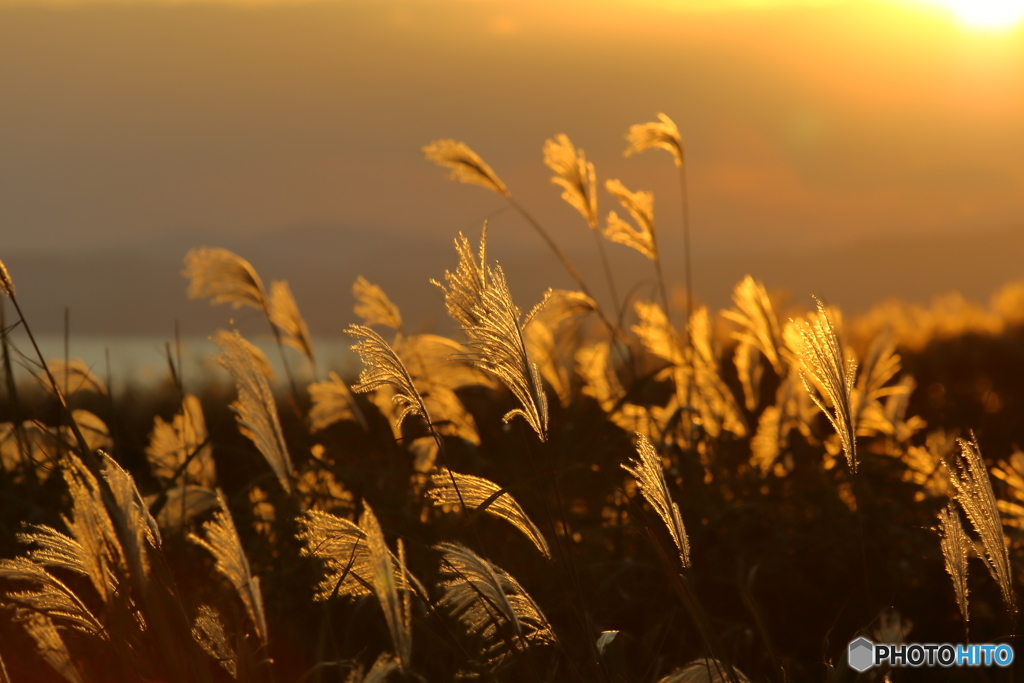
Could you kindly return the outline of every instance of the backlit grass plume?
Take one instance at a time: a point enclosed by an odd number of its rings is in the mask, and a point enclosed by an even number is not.
[[[229,644],[219,613],[207,605],[201,605],[198,609],[198,613],[192,628],[193,636],[197,643],[230,674],[232,678],[237,679],[238,669],[237,655]]]
[[[312,404],[308,416],[308,420],[311,431],[319,431],[337,422],[344,420],[355,420],[366,430],[367,424],[349,388],[337,373],[330,371],[327,380],[311,384],[307,386]]]
[[[486,248],[487,222],[483,227],[479,248],[479,264],[475,258],[469,240],[460,232],[454,242],[458,260],[455,272],[445,271],[446,286],[435,280],[430,281],[443,290],[447,312],[465,330],[473,327],[479,323],[478,307],[482,305],[484,291],[488,285],[488,270],[486,264]]]
[[[346,329],[349,335],[359,339],[358,343],[351,348],[359,354],[364,366],[357,384],[352,386],[352,390],[358,393],[365,393],[384,387],[391,387],[394,391],[392,401],[399,409],[395,424],[396,429],[400,427],[405,418],[411,415],[419,415],[429,422],[430,418],[421,395],[416,388],[408,371],[401,359],[384,339],[370,328],[365,326],[352,324]]]
[[[442,553],[442,565],[440,570],[444,580],[441,584],[444,593],[439,603],[459,619],[470,635],[479,639],[487,667],[492,671],[509,659],[514,653],[524,651],[526,647],[555,642],[556,638],[546,618],[532,599],[512,576],[463,546],[453,543],[442,543],[435,547]]]
[[[238,396],[231,406],[236,415],[240,431],[251,440],[270,465],[284,489],[290,492],[293,469],[291,460],[281,428],[272,390],[263,369],[247,343],[237,332],[218,331],[214,340],[222,351],[219,360],[232,376],[237,386]]]
[[[270,322],[280,330],[283,342],[302,353],[311,363],[315,364],[315,356],[309,331],[306,323],[299,312],[297,304],[287,282],[281,281],[274,281],[271,285],[271,290],[268,305],[268,315]]]
[[[696,391],[691,393],[691,400],[700,412],[704,427],[710,435],[715,436],[725,430],[741,437],[747,434],[746,422],[731,390],[723,380],[718,360],[719,354],[715,342],[711,322],[706,307],[702,307],[696,309],[690,317],[688,335],[691,341],[690,357]],[[675,373],[677,378],[682,374],[678,368]]]
[[[658,148],[667,150],[672,154],[677,167],[682,167],[684,160],[684,150],[677,126],[668,116],[662,113],[657,113],[659,121],[633,125],[626,136],[629,146],[624,153],[625,157],[645,150]]]
[[[938,516],[940,543],[946,569],[952,580],[958,605],[965,623],[969,620],[968,586],[967,582],[968,574],[968,554],[971,543],[964,530],[958,512],[951,502],[939,511]]]
[[[857,365],[854,360],[845,361],[842,346],[823,304],[815,298],[817,305],[817,315],[811,314],[813,322],[802,321],[795,324],[799,333],[799,347],[797,351],[802,369],[801,375],[807,392],[830,421],[838,435],[851,471],[856,472],[858,463],[857,459],[851,396],[856,378]],[[807,379],[808,374],[824,390],[826,399],[833,407],[832,412],[826,409],[825,402]]]
[[[420,149],[427,159],[443,167],[451,170],[451,178],[460,182],[479,185],[487,188],[507,198],[511,196],[506,186],[496,175],[493,171],[476,153],[463,143],[450,139],[439,139]]]
[[[81,391],[87,391],[102,394],[107,394],[107,388],[102,379],[95,375],[81,359],[74,358],[67,361],[60,359],[50,359],[47,363],[50,375],[64,394],[69,395]],[[49,378],[39,378],[44,387],[49,385]]]
[[[476,476],[445,472],[433,474],[431,478],[434,487],[427,492],[436,505],[460,505],[459,493],[468,510],[474,510],[486,504],[486,512],[507,521],[526,536],[548,560],[552,558],[545,538],[511,494],[492,481]]]
[[[60,466],[72,501],[71,513],[62,519],[68,531],[66,535],[48,526],[29,527],[18,540],[33,547],[22,556],[0,562],[0,579],[32,584],[32,589],[8,592],[2,601],[20,610],[28,610],[46,620],[22,621],[48,662],[59,642],[42,632],[32,633],[33,627],[60,628],[76,634],[76,640],[91,647],[102,647],[109,657],[119,657],[126,671],[162,670],[170,680],[184,680],[180,675],[191,668],[192,641],[189,633],[181,634],[175,617],[167,611],[175,589],[159,562],[151,562],[150,553],[161,554],[160,535],[130,476],[105,454],[99,453],[102,481],[72,453],[67,453]],[[91,583],[99,600],[90,597],[93,591],[84,590]],[[69,576],[74,580],[66,584],[57,576]],[[90,605],[99,605],[95,613]],[[190,680],[204,680],[194,675]]]
[[[516,415],[522,416],[544,442],[547,438],[548,420],[547,400],[538,367],[528,358],[523,330],[533,313],[522,319],[518,308],[514,305],[501,266],[488,270],[490,274],[490,283],[483,293],[483,305],[477,309],[480,319],[479,325],[466,329],[471,350],[468,356],[475,365],[493,374],[509,389],[522,406],[506,413],[503,419],[506,423]]]
[[[77,563],[76,555],[80,553],[73,540],[66,537],[62,548],[44,548],[43,552],[60,552],[61,556],[52,555],[46,560],[46,565],[39,561],[24,557],[0,560],[0,580],[31,583],[35,589],[7,592],[3,597],[3,603],[20,607],[42,616],[59,620],[61,625],[92,635],[102,634],[103,626],[82,599],[62,581],[46,570],[47,566],[60,567],[81,573],[83,567]],[[24,537],[26,541],[35,543],[37,534]],[[47,533],[59,533],[49,529]]]
[[[364,322],[365,326],[370,326],[379,324],[387,326],[398,331],[402,331],[402,319],[398,307],[391,301],[380,287],[369,282],[362,276],[358,276],[352,286],[352,293],[357,301],[354,311]]]
[[[195,395],[188,394],[183,398],[181,411],[168,423],[159,416],[155,418],[154,425],[146,452],[153,474],[161,480],[171,482],[181,475],[183,480],[209,487],[213,486],[216,479],[212,454],[200,401]]]
[[[4,263],[0,260],[0,293],[12,299],[15,295],[15,290],[13,282],[7,269]]]
[[[117,588],[110,578],[117,575],[111,568],[124,564],[124,552],[101,495],[98,481],[84,464],[75,455],[69,455],[62,463],[61,471],[72,499],[71,515],[62,519],[76,545],[75,553],[81,566],[85,571],[81,573],[88,577],[103,601],[108,603]],[[32,538],[33,543],[43,539]]]
[[[969,440],[959,438],[960,455],[956,462],[956,468],[949,467],[950,481],[955,491],[954,498],[960,505],[980,538],[979,554],[989,572],[999,585],[1006,608],[1011,614],[1017,611],[1012,573],[1007,544],[1004,537],[997,503],[977,441],[973,437]]]
[[[106,454],[100,451],[104,469],[103,473],[115,504],[109,507],[110,516],[122,549],[122,553],[128,574],[140,594],[144,594],[151,575],[151,565],[148,551],[151,546],[157,549],[161,547],[161,538],[158,526],[155,520],[150,514],[139,492],[131,475]]]
[[[364,510],[360,518],[360,526],[365,534],[365,540],[368,553],[369,578],[384,613],[400,667],[404,670],[410,665],[412,644],[411,619],[408,600],[399,595],[401,585],[396,578],[405,576],[404,554],[401,541],[398,546],[399,565],[397,571],[393,565],[393,556],[388,548],[381,528],[370,506],[364,501]]]
[[[34,612],[27,612],[20,615],[22,626],[35,643],[37,651],[43,660],[55,671],[69,683],[86,683],[84,679],[53,621],[43,614]]]
[[[748,411],[754,411],[758,407],[763,367],[760,361],[760,355],[765,356],[779,378],[783,376],[784,368],[781,357],[782,339],[781,329],[764,286],[748,275],[734,289],[732,298],[736,308],[722,311],[722,316],[740,325],[739,331],[733,332],[732,337],[739,342],[734,353],[734,363],[744,391],[745,403]]]
[[[1024,529],[1024,452],[1015,451],[1008,462],[1002,460],[997,466],[993,467],[991,474],[1005,483],[1007,491],[1014,500],[1001,500],[997,501],[1000,513],[1005,516],[1003,521],[1005,525],[1019,529]]]
[[[203,247],[188,251],[184,261],[183,275],[191,280],[187,292],[190,299],[209,298],[213,304],[229,303],[234,309],[249,306],[262,310],[268,309],[262,282],[255,270],[248,261],[225,249]]]
[[[394,349],[402,359],[417,385],[424,380],[429,384],[442,386],[452,391],[471,386],[495,388],[499,385],[491,375],[463,360],[468,350],[466,346],[452,339],[438,335],[428,334],[402,336],[395,342]]]
[[[646,436],[638,433],[638,441],[637,445],[638,457],[631,460],[632,467],[624,464],[621,467],[634,477],[644,497],[666,525],[677,548],[683,569],[689,567],[690,563],[688,537],[677,504],[673,501],[665,479],[661,459]]]
[[[253,575],[223,494],[218,494],[220,508],[215,514],[213,520],[202,524],[205,538],[194,534],[189,534],[189,540],[208,550],[214,557],[217,570],[231,583],[244,606],[261,644],[267,644],[267,629],[259,578]]]
[[[302,554],[318,558],[324,562],[325,571],[316,589],[315,600],[326,600],[336,595],[347,596],[361,596],[373,593],[373,567],[364,529],[352,521],[321,511],[311,510],[298,519],[299,531],[297,537],[303,544]],[[406,590],[410,574],[399,571],[397,559],[392,556],[393,573],[401,590]]]
[[[552,182],[563,188],[562,199],[579,212],[593,230],[598,228],[596,177],[593,163],[587,161],[583,150],[575,148],[568,137],[562,133],[546,141],[543,150],[545,164],[557,174],[551,178]]]
[[[736,308],[721,312],[724,317],[740,325],[741,329],[732,335],[736,340],[752,345],[762,353],[780,377],[784,371],[781,359],[782,335],[778,320],[763,284],[748,276],[734,288],[732,298]]]
[[[486,230],[481,240],[479,265],[475,260],[467,240],[461,235],[456,244],[459,260],[455,273],[445,271],[446,286],[434,282],[444,290],[447,310],[454,319],[461,324],[469,339],[469,351],[464,357],[472,364],[494,375],[511,391],[522,407],[507,412],[503,419],[506,423],[516,415],[522,416],[544,442],[547,438],[548,415],[546,398],[538,368],[528,357],[523,330],[541,306],[536,307],[524,318],[513,302],[501,266],[488,267],[485,260]]]
[[[617,198],[621,205],[630,213],[637,225],[636,229],[620,217],[614,210],[610,212],[607,219],[607,226],[604,232],[605,237],[611,241],[625,245],[639,252],[651,260],[657,260],[657,250],[654,233],[653,194],[645,191],[632,192],[625,188],[619,180],[612,179],[606,182],[605,186],[607,191]]]

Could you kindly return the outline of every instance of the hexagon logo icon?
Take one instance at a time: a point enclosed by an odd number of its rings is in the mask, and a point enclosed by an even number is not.
[[[861,637],[849,643],[848,660],[850,667],[859,672],[863,672],[873,666],[874,652],[874,644],[865,638]]]

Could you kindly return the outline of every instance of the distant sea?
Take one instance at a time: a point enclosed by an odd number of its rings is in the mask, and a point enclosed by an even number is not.
[[[217,362],[218,348],[208,337],[182,337],[179,344],[172,338],[153,336],[92,336],[72,335],[69,340],[67,356],[71,359],[81,359],[95,375],[109,384],[113,393],[120,393],[130,386],[143,388],[161,383],[169,378],[168,349],[177,367],[180,355],[181,375],[186,390],[195,391],[211,383],[225,383],[230,381],[228,374]],[[306,358],[289,347],[284,347],[284,354],[294,377],[302,383],[326,378],[327,372],[333,369],[347,379],[357,376],[361,366],[358,357],[349,349],[353,341],[345,337],[312,339],[317,362],[315,377]],[[20,382],[30,379],[30,372],[37,370],[36,355],[24,332],[14,331],[10,338],[16,351],[12,356],[14,373]],[[280,352],[272,336],[250,336],[246,338],[264,352],[280,383],[284,381],[284,368]],[[36,339],[46,360],[63,359],[65,355],[64,335],[37,335]]]

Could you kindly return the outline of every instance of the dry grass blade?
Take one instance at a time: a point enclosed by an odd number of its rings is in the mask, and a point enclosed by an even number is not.
[[[230,372],[237,386],[238,398],[230,405],[236,416],[240,431],[252,441],[271,467],[285,490],[291,492],[292,463],[282,432],[272,390],[256,356],[251,352],[249,344],[236,332],[218,331],[214,341],[224,351],[219,358],[220,363]]]
[[[455,506],[460,504],[459,492],[467,508],[475,509],[490,500],[486,512],[507,521],[531,540],[546,559],[551,559],[549,547],[541,532],[529,518],[515,499],[507,491],[496,496],[503,489],[495,483],[484,478],[445,471],[433,474],[431,478],[434,487],[427,492],[436,505],[448,505]],[[453,477],[458,488],[458,493],[452,482]]]
[[[980,538],[980,557],[999,586],[1008,612],[1016,613],[1017,609],[1008,547],[1003,534],[1001,521],[996,500],[977,442],[972,436],[972,440],[958,439],[960,451],[956,469],[949,468],[950,481],[955,491],[955,497]]]
[[[729,676],[729,670],[726,665],[716,659],[710,658],[705,658],[693,661],[681,668],[659,679],[658,683],[726,683],[732,681],[736,683],[750,683],[750,679],[734,667],[732,669],[736,677]]]
[[[189,534],[189,540],[206,549],[214,556],[217,570],[231,583],[242,602],[251,621],[261,644],[267,644],[267,628],[259,582],[259,578],[253,575],[223,494],[218,493],[219,509],[212,520],[203,524],[204,538],[193,534]]]
[[[958,605],[965,623],[969,621],[968,587],[967,583],[968,573],[968,553],[971,543],[964,530],[958,514],[952,502],[938,512],[940,543],[946,570],[952,579]]]
[[[337,422],[344,420],[355,420],[366,430],[367,425],[361,411],[358,407],[347,385],[335,372],[331,371],[325,381],[310,384],[308,388],[312,404],[309,413],[308,418],[311,431],[319,431]]]
[[[227,639],[219,613],[214,609],[206,605],[201,605],[198,609],[198,613],[192,629],[193,636],[197,643],[230,674],[232,678],[237,678],[237,665],[236,656]]]
[[[233,308],[249,306],[262,310],[268,309],[262,283],[258,275],[248,261],[225,249],[202,247],[188,252],[184,260],[184,269],[181,274],[191,280],[187,292],[190,299],[210,298],[212,304],[230,303]]]
[[[450,178],[464,183],[475,184],[485,187],[505,197],[511,196],[506,186],[480,157],[464,143],[449,139],[435,140],[429,145],[421,149],[426,158],[440,166],[452,170]]]
[[[627,157],[644,150],[658,148],[667,150],[672,154],[677,167],[682,167],[685,159],[684,149],[677,126],[668,116],[658,112],[657,117],[660,121],[633,125],[626,136],[629,146],[623,154]]]
[[[4,263],[0,260],[0,292],[10,298],[15,297],[15,290],[13,282],[7,269]]]
[[[583,150],[575,148],[567,136],[559,133],[554,139],[548,139],[543,148],[545,164],[557,174],[550,180],[563,188],[562,199],[579,212],[593,229],[597,229],[598,224],[596,182],[594,164],[587,161]]]
[[[37,651],[46,663],[69,683],[85,683],[57,629],[51,620],[44,615],[36,613],[27,613],[22,616],[22,625],[26,632],[36,644]]]
[[[450,611],[464,626],[469,634],[481,640],[483,653],[492,671],[515,653],[529,646],[555,642],[555,636],[547,620],[532,599],[512,576],[459,544],[443,543],[436,546],[443,556],[441,574],[445,579],[441,584],[444,593],[439,603]]]
[[[783,373],[783,366],[781,360],[782,336],[780,326],[767,293],[762,283],[756,281],[749,275],[734,289],[732,298],[737,308],[721,312],[724,317],[735,322],[741,326],[741,330],[732,335],[735,339],[752,345],[762,353],[780,377]]]
[[[386,544],[382,530],[369,505],[364,500],[364,511],[360,518],[360,525],[366,536],[371,583],[384,612],[400,667],[403,671],[407,669],[411,662],[412,637],[408,612],[408,603],[399,596],[399,584],[396,580],[396,573],[393,564],[393,557]],[[405,576],[404,553],[400,546],[398,576]]]
[[[657,252],[654,235],[653,194],[649,192],[632,192],[626,189],[619,180],[608,180],[605,185],[607,191],[617,198],[621,205],[630,213],[637,225],[637,229],[621,219],[614,211],[609,213],[604,234],[607,239],[633,248],[651,260],[657,260]]]
[[[359,393],[365,393],[387,386],[395,390],[391,401],[400,409],[394,426],[397,430],[408,415],[419,415],[429,422],[430,418],[422,397],[414,385],[412,378],[401,359],[382,337],[368,327],[354,324],[348,326],[347,333],[361,341],[351,348],[358,353],[365,367],[359,377],[359,384],[353,385],[352,390]]]
[[[661,459],[646,436],[638,433],[638,458],[631,460],[633,467],[623,464],[622,468],[635,478],[643,496],[666,524],[679,553],[682,567],[686,569],[690,565],[688,537],[677,504],[673,501],[664,476]]]
[[[379,324],[387,326],[398,331],[402,330],[402,319],[398,307],[391,301],[380,287],[371,283],[360,274],[352,285],[352,293],[357,301],[353,311],[369,326]]]
[[[188,459],[183,475],[183,481],[209,487],[215,486],[216,476],[212,455],[212,447],[207,443],[208,435],[200,401],[195,395],[188,394],[183,398],[181,412],[175,415],[169,424],[157,415],[146,452],[153,474],[164,481],[171,481]]]
[[[50,373],[60,390],[67,395],[80,391],[89,391],[101,394],[107,394],[107,389],[105,383],[91,371],[87,365],[80,359],[72,359],[68,361],[61,359],[54,359],[47,362]],[[49,378],[41,379],[43,385],[49,387]]]
[[[802,369],[801,375],[807,392],[830,421],[838,435],[849,466],[854,473],[857,469],[857,459],[851,396],[856,376],[856,361],[845,362],[842,347],[831,321],[822,303],[816,299],[817,313],[812,322],[803,321],[796,324],[800,339],[798,351]],[[817,384],[822,387],[828,400],[833,405],[833,411],[828,411],[822,399],[808,381],[805,373],[810,375]]]
[[[283,336],[282,341],[303,354],[311,363],[315,364],[315,356],[310,335],[306,323],[299,312],[297,304],[287,282],[283,281],[274,281],[271,285],[271,291],[268,304],[268,316],[271,323],[279,329]]]

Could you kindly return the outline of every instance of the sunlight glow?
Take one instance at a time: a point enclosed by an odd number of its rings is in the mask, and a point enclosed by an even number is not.
[[[943,6],[953,12],[960,21],[971,26],[979,28],[996,29],[1008,28],[1019,22],[1024,16],[1024,0],[932,0],[933,3]]]

